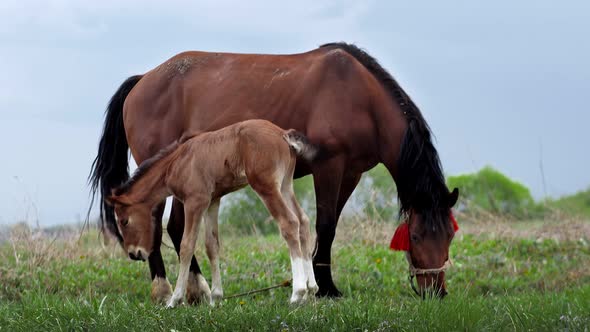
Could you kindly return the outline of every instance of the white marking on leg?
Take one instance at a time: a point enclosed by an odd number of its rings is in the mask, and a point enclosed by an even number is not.
[[[292,303],[297,303],[303,300],[304,296],[307,292],[307,285],[305,272],[304,268],[303,259],[299,257],[295,258],[291,257],[292,272],[293,278],[293,290],[292,295],[290,301]]]
[[[319,288],[316,282],[311,259],[306,259],[303,264],[304,264],[305,273],[306,277],[306,281],[307,289],[310,295],[314,296],[319,289]]]

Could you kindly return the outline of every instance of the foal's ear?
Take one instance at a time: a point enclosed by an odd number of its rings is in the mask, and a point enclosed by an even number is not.
[[[111,195],[104,198],[105,202],[110,206],[114,206],[119,203],[118,198],[117,196]]]
[[[106,197],[105,200],[108,205],[112,206],[119,205],[126,206],[130,205],[128,201],[124,195],[120,195],[110,194],[112,195]]]
[[[450,194],[449,192],[448,200],[448,204],[449,208],[452,208],[457,202],[459,194],[459,192],[458,188],[454,188],[454,189]]]

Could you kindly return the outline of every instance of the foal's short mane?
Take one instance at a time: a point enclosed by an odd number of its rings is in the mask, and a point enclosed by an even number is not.
[[[141,163],[135,171],[129,180],[114,190],[114,195],[122,195],[130,191],[134,184],[142,178],[149,170],[153,168],[155,164],[159,161],[170,155],[171,153],[177,149],[180,144],[177,140],[175,142],[160,150],[157,154]]]
[[[359,61],[382,85],[388,92],[392,98],[399,106],[406,117],[408,125],[402,144],[399,158],[397,162],[398,169],[396,178],[400,216],[408,214],[411,208],[423,214],[425,223],[430,226],[434,226],[447,220],[448,213],[447,198],[448,192],[439,156],[432,142],[430,129],[418,108],[388,71],[383,68],[371,55],[354,45],[345,43],[331,43],[320,46],[322,48],[337,48],[342,49]]]

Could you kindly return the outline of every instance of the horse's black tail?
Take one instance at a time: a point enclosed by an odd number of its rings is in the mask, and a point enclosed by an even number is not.
[[[104,198],[110,195],[111,189],[118,186],[124,182],[129,178],[128,161],[128,145],[123,122],[123,107],[125,99],[133,88],[143,76],[137,75],[128,78],[119,88],[112,97],[105,112],[105,119],[102,136],[99,143],[98,153],[91,167],[91,172],[88,180],[91,186],[91,194],[92,198],[88,213],[89,214],[97,192],[99,191],[100,217],[99,225],[103,234],[107,231],[114,235],[122,243],[122,237],[117,227],[113,208],[105,202]]]

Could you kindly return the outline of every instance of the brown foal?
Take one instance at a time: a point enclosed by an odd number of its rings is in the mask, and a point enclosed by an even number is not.
[[[132,259],[146,260],[154,249],[154,232],[156,227],[152,218],[152,210],[166,197],[172,195],[183,203],[185,211],[184,230],[179,253],[180,266],[176,288],[167,303],[167,307],[174,307],[183,299],[189,280],[189,268],[198,236],[198,231],[202,218],[206,219],[207,229],[206,242],[207,254],[212,266],[212,295],[205,280],[201,278],[198,282],[204,288],[203,299],[212,304],[223,297],[218,256],[219,245],[217,227],[217,216],[221,197],[249,184],[260,197],[271,214],[278,222],[281,233],[289,247],[293,278],[293,288],[291,302],[300,302],[318,290],[314,275],[311,258],[309,219],[296,200],[292,185],[297,156],[312,161],[317,149],[309,143],[305,136],[293,130],[284,130],[265,120],[247,120],[216,131],[182,138],[140,165],[131,179],[115,190],[108,200],[114,206],[118,229],[122,235],[124,248]]]

